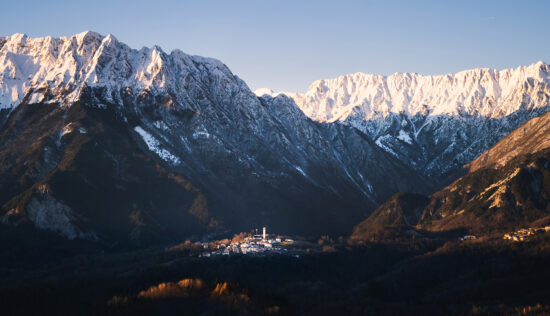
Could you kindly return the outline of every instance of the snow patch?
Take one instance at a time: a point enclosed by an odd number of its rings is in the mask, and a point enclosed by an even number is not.
[[[380,137],[375,141],[375,143],[376,145],[381,148],[385,151],[396,157],[398,157],[398,155],[390,148],[386,146],[382,143],[382,141],[392,136],[388,135],[385,135]]]
[[[372,195],[374,193],[373,188],[369,181],[366,178],[365,180],[364,176],[359,172],[357,173],[363,182],[364,183],[366,184],[367,188]]]
[[[165,131],[169,129],[167,125],[162,121],[156,121],[152,124],[157,128]]]
[[[397,138],[409,144],[412,144],[412,140],[408,133],[403,130],[400,130],[398,135]]]
[[[205,131],[197,131],[193,133],[192,137],[195,139],[200,138],[198,137],[210,138],[211,136],[212,135]]]
[[[167,150],[159,147],[161,146],[159,141],[139,126],[136,126],[134,129],[142,138],[146,144],[149,149],[150,150],[158,155],[162,159],[175,165],[177,165],[181,162],[179,158],[171,153]]]
[[[184,145],[185,149],[189,152],[192,152],[192,150],[189,142],[185,137],[181,136],[180,135],[180,139]]]
[[[305,177],[307,177],[307,175],[301,167],[297,166],[295,166],[295,169],[299,172]]]
[[[368,182],[366,182],[367,187],[370,192],[373,193],[374,193],[374,191],[372,185]]]

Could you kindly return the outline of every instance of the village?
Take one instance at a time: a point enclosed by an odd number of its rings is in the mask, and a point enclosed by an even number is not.
[[[263,254],[291,254],[299,257],[299,253],[304,249],[314,246],[306,241],[292,239],[290,236],[267,234],[267,227],[263,227],[260,235],[257,228],[253,232],[236,234],[231,240],[227,238],[218,240],[189,242],[189,240],[167,249],[169,251],[174,251],[185,252],[191,255],[195,255],[200,258],[205,257],[217,256]]]
[[[283,236],[274,236],[267,234],[267,230],[265,226],[262,229],[262,234],[259,235],[256,228],[256,234],[247,233],[237,235],[230,241],[227,239],[214,242],[214,247],[211,247],[213,243],[207,243],[207,247],[203,247],[205,251],[198,256],[201,257],[208,257],[218,255],[246,254],[271,253],[281,253],[289,251],[287,247],[295,243],[294,239]]]
[[[516,242],[520,242],[527,241],[533,238],[534,236],[542,234],[546,232],[550,231],[550,226],[544,226],[546,227],[532,228],[524,228],[517,231],[505,234],[504,233],[503,239],[507,240],[511,240]]]

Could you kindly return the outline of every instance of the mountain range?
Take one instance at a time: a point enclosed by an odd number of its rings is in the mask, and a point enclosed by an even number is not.
[[[163,240],[204,233],[248,230],[253,227],[267,226],[278,231],[306,234],[343,233],[393,193],[405,190],[428,192],[432,187],[427,179],[380,148],[368,137],[354,127],[315,122],[303,114],[290,98],[284,96],[259,98],[220,61],[187,55],[177,50],[167,54],[157,47],[134,50],[114,38],[91,32],[85,32],[71,37],[55,39],[48,37],[35,39],[18,34],[0,40],[0,77],[2,118],[0,157],[2,221],[14,225],[30,224],[59,233],[69,238],[85,238],[101,240]]]
[[[357,128],[375,141],[378,146],[414,169],[430,177],[438,179],[440,184],[445,184],[459,174],[463,166],[474,159],[524,122],[547,111],[550,103],[550,69],[547,63],[539,62],[531,65],[502,70],[483,68],[468,70],[453,74],[433,76],[425,76],[413,73],[398,73],[388,76],[359,73],[341,76],[337,78],[315,81],[305,93],[275,93],[268,89],[260,89],[255,92],[259,95],[277,95],[284,94],[290,96],[308,117],[320,122],[339,123]]]
[[[275,93],[264,89],[254,92],[219,60],[185,54],[177,49],[167,54],[160,47],[132,49],[111,35],[104,36],[90,31],[67,37],[30,38],[22,33],[0,38],[0,221],[11,226],[31,226],[55,232],[70,239],[81,238],[104,242],[127,241],[142,243],[176,240],[192,235],[245,231],[261,225],[282,233],[310,235],[343,235],[396,192],[412,192],[424,196],[434,192],[468,171],[462,166],[471,162],[472,173],[480,164],[473,160],[523,123],[547,111],[550,104],[549,66],[543,62],[508,70],[475,69],[445,76],[422,76],[415,74],[397,74],[389,76],[357,74],[315,82],[305,94]],[[435,219],[446,214],[432,208],[424,212],[421,220]],[[504,156],[489,151],[480,157],[485,163]]]
[[[356,241],[377,239],[395,229],[410,228],[434,232],[453,231],[479,235],[497,235],[529,227],[544,227],[550,224],[550,111],[523,124],[473,161],[467,165],[468,173],[442,189],[428,196],[419,194],[401,193],[395,195],[377,209],[370,216],[355,227],[351,238]]]

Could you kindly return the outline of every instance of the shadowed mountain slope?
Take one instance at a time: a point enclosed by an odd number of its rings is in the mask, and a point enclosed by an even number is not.
[[[357,238],[366,234],[366,230],[374,231],[387,223],[387,216],[380,220],[381,214],[390,214],[394,217],[406,212],[418,214],[417,204],[425,204],[417,221],[409,221],[408,225],[432,231],[464,230],[481,235],[506,232],[525,227],[539,227],[550,223],[550,145],[548,129],[550,125],[550,114],[546,113],[527,122],[511,133],[469,165],[470,172],[443,189],[429,196],[428,203],[425,196],[416,196],[413,203],[402,199],[400,194],[395,196],[377,210],[368,218],[356,227],[354,234]],[[398,221],[394,226],[404,224]]]
[[[405,193],[397,193],[376,209],[370,216],[355,227],[351,236],[351,240],[366,240],[383,239],[386,228],[400,228],[410,226],[415,226],[418,222],[424,209],[429,202],[429,198],[421,194]]]
[[[282,93],[292,97],[308,117],[321,122],[333,122],[356,127],[372,138],[379,147],[419,172],[432,177],[433,181],[445,185],[453,181],[464,165],[470,162],[524,122],[547,111],[550,105],[550,66],[541,61],[531,65],[501,70],[482,68],[467,70],[452,74],[426,76],[414,73],[398,73],[388,76],[360,73],[344,75],[333,79],[317,80],[311,85],[306,93]],[[268,89],[258,89],[257,94],[280,95]]]
[[[166,54],[158,47],[133,50],[114,38],[86,31],[69,38],[32,38],[19,34],[5,38],[0,51],[2,92],[0,138],[0,200],[3,222],[12,225],[31,224],[39,228],[57,232],[67,237],[109,241],[122,240],[141,242],[170,240],[198,234],[246,231],[264,225],[277,232],[309,235],[342,234],[391,195],[399,191],[429,192],[433,186],[421,175],[381,149],[365,134],[353,127],[315,122],[306,117],[292,100],[284,96],[259,98],[221,62],[176,51]]]

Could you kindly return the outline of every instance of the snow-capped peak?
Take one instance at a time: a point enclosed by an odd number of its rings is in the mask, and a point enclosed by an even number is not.
[[[260,88],[254,91],[254,93],[258,96],[260,97],[267,94],[268,95],[272,96],[275,95],[274,91],[268,88]]]
[[[385,117],[390,113],[405,113],[411,115],[429,112],[430,115],[467,115],[494,118],[509,115],[521,108],[536,108],[548,106],[548,102],[537,96],[540,92],[549,94],[550,77],[548,64],[541,61],[528,66],[521,66],[514,69],[497,70],[488,68],[478,68],[445,75],[425,76],[414,73],[396,73],[389,76],[361,73],[348,74],[332,79],[318,80],[312,83],[306,93],[269,92],[269,88],[257,90],[264,94],[277,95],[282,93],[294,98],[299,107],[312,119],[325,122],[342,121],[350,119],[368,120]],[[527,105],[522,101],[527,94],[533,102]]]
[[[396,73],[389,76],[360,73],[349,74],[334,78],[314,81],[305,93],[272,92],[268,89],[256,90],[257,94],[276,96],[284,94],[292,98],[301,110],[310,118],[321,122],[340,123],[353,126],[372,138],[379,147],[412,167],[430,176],[439,176],[453,172],[472,160],[522,123],[550,109],[550,66],[540,61],[532,65],[502,70],[478,68],[445,75],[425,76],[414,73]]]
[[[175,98],[174,102],[183,101],[182,90],[188,75],[206,72],[221,81],[234,81],[238,87],[245,84],[234,76],[224,64],[214,59],[188,55],[178,50],[168,54],[157,46],[135,50],[120,42],[111,34],[104,36],[92,31],[87,31],[68,37],[53,38],[49,37],[31,38],[23,34],[16,34],[0,39],[0,109],[13,108],[24,99],[28,102],[59,102],[67,105],[77,100],[84,87],[95,87],[104,89],[103,96],[114,103],[121,103],[120,91],[130,89],[136,97],[143,91],[158,95],[170,95]]]

